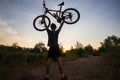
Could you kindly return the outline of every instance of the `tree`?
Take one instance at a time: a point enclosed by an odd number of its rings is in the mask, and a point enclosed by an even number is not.
[[[59,45],[61,53],[64,53],[64,48],[61,42]]]
[[[106,48],[115,47],[116,46],[120,46],[120,38],[117,37],[113,35],[112,36],[108,36],[104,41],[105,42],[101,43],[101,47]]]
[[[87,53],[92,54],[93,50],[93,48],[90,44],[88,45],[85,47],[84,46],[84,51]]]
[[[75,45],[75,49],[78,49],[83,48],[83,44],[81,44],[81,43],[77,41]]]
[[[70,50],[74,50],[74,48],[75,47],[71,46]]]
[[[117,37],[113,35],[112,37],[111,35],[111,41],[113,46],[120,46],[120,38]]]
[[[46,48],[44,43],[42,42],[38,43],[34,46],[34,47],[33,51],[39,53],[44,53],[45,52],[46,53],[47,52],[47,48]]]
[[[21,51],[23,48],[19,46],[17,42],[16,43],[12,43],[14,44],[10,47],[8,48],[12,50],[11,51],[13,50],[14,51]]]
[[[116,36],[112,35],[113,36],[109,36],[104,40],[105,41],[101,43],[101,47],[99,48],[99,52],[101,52],[102,53],[103,57],[107,63],[113,66],[120,66],[120,38]]]
[[[18,43],[13,43],[12,47],[17,48],[19,47]]]
[[[81,43],[77,41],[75,45],[75,48],[70,50],[72,51],[70,52],[74,53],[74,55],[78,57],[82,57],[84,52],[83,48],[83,44],[81,44]]]

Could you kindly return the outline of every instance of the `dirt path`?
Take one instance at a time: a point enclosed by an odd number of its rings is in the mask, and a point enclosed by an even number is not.
[[[70,61],[64,62],[64,70],[65,74],[70,78],[67,80],[120,80],[120,68],[116,69],[117,68],[110,67],[106,65],[105,66],[104,60],[100,57],[92,57],[92,56],[88,58],[82,58],[72,61]],[[26,66],[10,67],[6,67],[0,68],[0,80],[40,80],[44,77],[45,73],[45,65],[33,66],[30,65]],[[58,68],[57,62],[53,62],[53,64],[51,66],[50,80],[60,80],[60,76]]]
[[[116,68],[114,71],[114,68],[109,67],[105,65],[103,59],[100,57],[90,57],[88,58],[81,58],[77,60],[73,61],[65,62],[64,65],[64,71],[69,77],[69,79],[67,80],[120,80],[119,73],[120,73],[120,69],[119,68],[116,73]],[[34,79],[35,80],[40,80],[44,77],[45,71],[45,66],[41,66],[41,68],[39,67],[34,67],[31,71],[32,75],[33,73]],[[55,62],[54,61],[51,67],[51,69],[50,80],[60,80],[60,75],[58,69],[57,63]]]

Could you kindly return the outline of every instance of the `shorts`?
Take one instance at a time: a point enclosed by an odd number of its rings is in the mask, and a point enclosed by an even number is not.
[[[50,46],[48,53],[48,58],[52,58],[61,57],[61,55],[60,51],[59,46]]]

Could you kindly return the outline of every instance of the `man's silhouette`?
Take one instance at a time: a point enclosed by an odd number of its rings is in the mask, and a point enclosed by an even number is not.
[[[58,43],[59,32],[60,32],[62,27],[64,23],[64,20],[61,21],[63,22],[61,22],[59,27],[56,31],[57,26],[56,28],[56,24],[52,23],[51,26],[51,30],[47,28],[45,21],[44,24],[45,22],[45,27],[48,29],[46,30],[48,34],[48,44],[49,48],[48,55],[48,59],[46,67],[46,76],[44,80],[49,80],[49,75],[51,62],[53,58],[57,58],[56,59],[58,63],[59,69],[61,76],[61,80],[67,80],[67,78],[64,74],[63,71],[63,67],[62,62],[61,55]]]

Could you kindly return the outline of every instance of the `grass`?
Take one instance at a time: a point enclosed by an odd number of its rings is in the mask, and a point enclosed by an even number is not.
[[[11,53],[0,53],[0,64],[1,66],[14,65],[23,65],[29,63],[34,64],[32,63],[37,64],[42,64],[46,59],[47,54],[43,54],[45,53],[41,54],[28,53],[18,52],[15,52]]]

